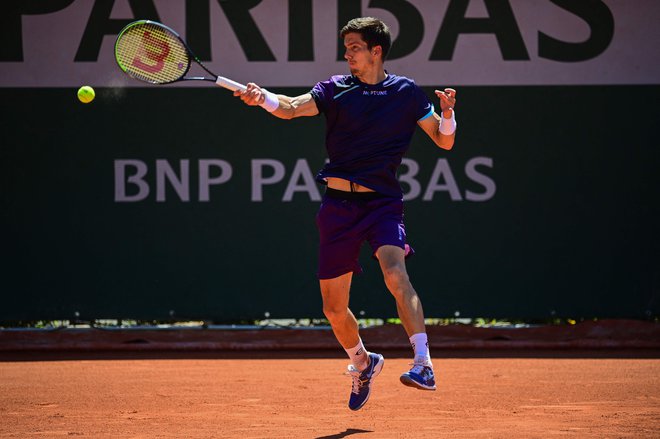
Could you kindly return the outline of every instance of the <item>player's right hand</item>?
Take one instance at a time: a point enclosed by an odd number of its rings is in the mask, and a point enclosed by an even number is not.
[[[253,83],[247,83],[245,91],[237,90],[233,92],[234,96],[240,97],[241,100],[248,105],[253,106],[257,106],[265,102],[265,94],[261,88],[257,84]]]

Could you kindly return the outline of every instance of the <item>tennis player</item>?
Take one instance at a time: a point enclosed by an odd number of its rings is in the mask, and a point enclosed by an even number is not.
[[[408,386],[426,390],[436,390],[436,385],[425,327],[422,304],[408,277],[404,259],[414,252],[407,243],[403,219],[403,198],[396,174],[417,125],[439,146],[447,151],[453,147],[456,127],[454,110],[456,90],[448,88],[436,92],[442,115],[437,115],[433,104],[413,80],[387,72],[384,63],[391,45],[389,28],[378,18],[364,17],[351,20],[339,32],[345,46],[345,56],[351,74],[334,76],[316,84],[310,92],[296,97],[276,95],[250,82],[246,90],[233,92],[249,105],[259,105],[277,117],[284,119],[324,114],[327,122],[326,145],[329,161],[317,175],[317,180],[327,186],[316,220],[320,236],[318,275],[323,302],[323,310],[339,342],[346,351],[351,361],[348,371],[353,381],[348,405],[351,410],[359,410],[368,400],[373,380],[383,368],[383,355],[367,351],[359,335],[357,320],[349,308],[349,292],[353,273],[361,272],[358,256],[361,245],[368,241],[383,273],[385,284],[396,300],[398,314],[413,347],[414,357],[412,368],[401,375],[401,382]]]

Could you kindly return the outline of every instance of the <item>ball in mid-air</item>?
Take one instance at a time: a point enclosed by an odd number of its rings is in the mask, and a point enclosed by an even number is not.
[[[95,96],[95,92],[93,88],[89,86],[81,86],[77,93],[78,98],[81,102],[86,104],[91,102],[94,100]]]

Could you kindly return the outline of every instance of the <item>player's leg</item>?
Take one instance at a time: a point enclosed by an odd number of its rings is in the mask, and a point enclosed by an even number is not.
[[[396,301],[398,314],[406,331],[408,336],[425,331],[424,318],[422,306],[421,302],[409,279],[405,263],[405,252],[402,248],[392,245],[383,245],[377,249],[376,255],[383,273],[385,283],[388,289],[393,295]]]
[[[358,345],[360,342],[358,326],[358,322],[348,307],[349,303],[350,287],[353,273],[350,272],[332,279],[320,279],[320,286],[323,302],[323,312],[332,327],[335,336],[344,349],[348,350]],[[357,363],[356,367],[360,366],[365,367],[368,360],[366,353],[362,352],[362,355],[358,355],[350,359]]]
[[[347,353],[352,363],[347,370],[353,381],[349,403],[350,410],[358,410],[366,403],[370,395],[372,381],[381,372],[385,359],[379,354],[367,352],[359,336],[359,328],[357,320],[349,308],[350,286],[353,272],[350,272],[332,279],[321,279],[320,284],[323,301],[323,311],[330,324],[337,339]]]
[[[410,340],[414,351],[414,361],[413,368],[401,376],[401,380],[404,384],[426,390],[436,390],[435,382],[425,326],[422,304],[410,281],[405,264],[405,250],[395,245],[383,245],[376,250],[376,255],[383,273],[385,284],[396,300],[398,314]]]
[[[360,237],[350,233],[353,229],[344,225],[345,218],[338,218],[337,212],[350,206],[337,199],[326,197],[317,216],[317,224],[320,235],[319,258],[319,268],[318,273],[323,303],[323,311],[330,324],[337,339],[347,352],[353,363],[360,371],[368,366],[368,356],[361,344],[358,332],[358,323],[348,306],[352,276],[354,272],[360,272],[361,268],[358,260],[361,241]]]

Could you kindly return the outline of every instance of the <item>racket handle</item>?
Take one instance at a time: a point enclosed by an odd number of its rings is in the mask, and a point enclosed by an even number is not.
[[[244,85],[224,77],[220,76],[218,76],[216,80],[216,85],[223,87],[232,91],[240,90],[242,91],[246,90],[246,86]]]

